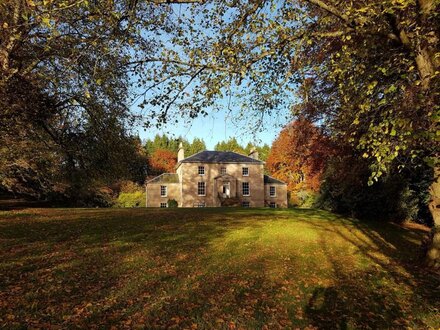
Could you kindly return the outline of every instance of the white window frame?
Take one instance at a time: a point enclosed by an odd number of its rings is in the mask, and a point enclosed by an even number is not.
[[[276,197],[276,186],[269,186],[269,196],[272,197]],[[272,190],[273,188],[273,192],[272,194]]]
[[[249,176],[249,167],[242,167],[242,176]]]
[[[161,202],[160,204],[160,208],[167,208],[168,207],[168,203],[166,202]]]
[[[241,206],[244,208],[249,208],[250,206],[250,202],[248,201],[242,201]]]
[[[198,166],[198,175],[202,176],[205,175],[205,166]]]
[[[250,196],[250,183],[248,182],[242,182],[242,195],[245,196]],[[247,189],[248,193],[246,195],[245,192],[244,185],[247,184]]]
[[[206,196],[206,182],[205,182],[201,181],[203,182],[198,182],[197,185],[197,192],[198,196]],[[202,194],[200,194],[201,188],[201,184],[203,184],[203,189],[204,193]]]
[[[227,174],[227,172],[226,167],[221,167],[220,172],[221,175]]]
[[[167,197],[167,193],[168,191],[167,186],[161,185],[160,188],[160,196],[163,197]],[[164,189],[164,195],[163,192],[163,187]]]

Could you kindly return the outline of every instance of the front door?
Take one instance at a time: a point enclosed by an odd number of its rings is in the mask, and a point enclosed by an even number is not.
[[[223,197],[225,198],[229,198],[230,196],[230,183],[228,182],[223,184]]]

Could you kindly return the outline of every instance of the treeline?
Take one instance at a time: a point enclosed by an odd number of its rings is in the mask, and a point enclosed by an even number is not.
[[[267,144],[263,144],[262,146],[258,145],[248,142],[245,146],[238,143],[238,141],[233,137],[228,140],[219,142],[215,145],[214,150],[217,151],[231,151],[247,155],[249,155],[251,151],[255,149],[258,153],[261,160],[266,161],[270,151],[270,146]]]

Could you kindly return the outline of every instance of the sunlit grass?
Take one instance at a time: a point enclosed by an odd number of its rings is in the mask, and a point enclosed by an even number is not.
[[[0,323],[7,328],[16,327],[98,327],[195,328],[354,328],[435,328],[440,327],[438,277],[417,266],[420,240],[427,233],[421,228],[409,229],[390,224],[364,223],[317,210],[193,209],[160,210],[130,209],[31,209],[0,213]]]

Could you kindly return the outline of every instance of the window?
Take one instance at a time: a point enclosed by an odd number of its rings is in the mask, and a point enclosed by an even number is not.
[[[250,196],[250,189],[249,182],[242,182],[242,192],[243,196]]]
[[[276,208],[276,203],[274,202],[270,202],[270,208]]]
[[[198,174],[201,175],[205,175],[205,167],[203,166],[198,166]]]
[[[167,186],[160,186],[160,191],[161,197],[167,197]]]
[[[168,206],[169,205],[165,202],[161,202],[160,204],[160,208],[167,208]]]
[[[194,206],[198,208],[202,208],[205,207],[205,203],[203,202],[198,202],[200,203],[195,203]]]
[[[220,175],[221,174],[222,175],[226,174],[226,167],[221,167]]]
[[[249,176],[249,168],[247,167],[243,167],[242,170],[242,175],[245,176]]]
[[[269,190],[270,197],[276,197],[276,188],[275,186],[271,186],[269,187],[270,191]]]
[[[200,196],[204,196],[206,195],[205,182],[198,182],[198,195]]]
[[[242,203],[242,207],[247,208],[251,207],[250,206],[250,202],[248,201],[243,201]]]

